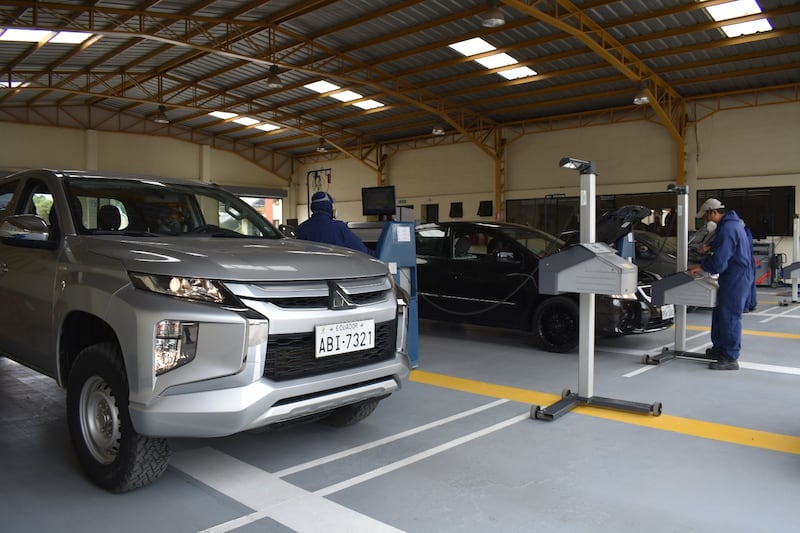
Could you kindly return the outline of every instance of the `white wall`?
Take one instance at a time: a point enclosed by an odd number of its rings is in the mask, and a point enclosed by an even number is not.
[[[0,131],[0,169],[13,170],[44,167],[67,169],[91,169],[150,174],[150,175],[191,179],[207,178],[221,184],[259,186],[275,188],[289,187],[287,181],[242,158],[236,154],[168,137],[51,127],[4,122]]]
[[[462,201],[464,209],[465,219],[475,218],[479,200],[494,200],[494,163],[482,150],[471,144],[456,144],[396,152],[387,159],[381,181],[377,171],[353,160],[335,160],[317,164],[301,166],[293,176],[293,190],[297,199],[297,216],[301,222],[307,215],[307,198],[306,187],[307,173],[324,168],[332,168],[332,179],[330,184],[324,183],[320,190],[328,191],[335,198],[338,218],[349,221],[365,221],[361,213],[361,188],[382,185],[394,185],[398,204],[413,205],[418,218],[423,204],[438,203],[440,207],[440,220],[447,220],[450,201]]]
[[[563,193],[569,196],[577,196],[579,189],[579,178],[576,173],[559,168],[560,159],[567,156],[594,161],[598,172],[596,183],[599,195],[625,192],[664,191],[667,183],[675,182],[676,162],[676,150],[675,143],[664,127],[652,122],[640,121],[626,123],[608,124],[527,135],[509,144],[506,150],[505,169],[505,199],[541,198],[547,194]]]

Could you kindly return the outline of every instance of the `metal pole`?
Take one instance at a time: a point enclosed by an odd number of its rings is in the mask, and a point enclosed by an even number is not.
[[[690,216],[688,209],[688,185],[678,189],[677,198],[677,255],[676,272],[685,272],[688,267],[688,223]],[[675,345],[674,349],[677,351],[685,351],[686,343],[687,309],[685,305],[675,304]]]
[[[595,293],[580,293],[579,298],[579,319],[580,323],[579,356],[579,396],[585,398],[591,398],[593,394],[595,319]],[[581,186],[580,197],[580,242],[585,243],[594,243],[596,237],[595,174],[591,171],[580,175]]]

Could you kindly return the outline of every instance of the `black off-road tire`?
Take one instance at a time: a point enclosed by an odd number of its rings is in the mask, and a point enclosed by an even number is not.
[[[327,415],[320,419],[320,423],[334,427],[343,427],[353,425],[365,419],[375,410],[381,399],[369,399],[353,404],[338,408],[332,411]]]
[[[158,479],[167,468],[170,456],[170,449],[166,439],[146,437],[138,434],[132,426],[128,405],[129,388],[121,354],[115,344],[106,343],[89,346],[80,352],[70,372],[67,389],[67,418],[72,443],[79,462],[89,478],[97,485],[111,492],[119,493],[142,487]]]
[[[564,296],[556,296],[547,299],[539,304],[534,313],[532,321],[532,330],[536,344],[544,350],[557,353],[573,351],[579,345],[579,311],[578,304],[571,298]]]

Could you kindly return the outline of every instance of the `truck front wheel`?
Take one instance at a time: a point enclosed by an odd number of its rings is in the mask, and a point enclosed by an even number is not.
[[[117,346],[109,343],[91,345],[80,352],[70,372],[67,389],[67,414],[70,436],[79,462],[91,480],[101,487],[112,492],[124,492],[144,486],[158,479],[166,469],[169,461],[170,450],[166,439],[145,437],[136,433],[131,422],[128,406],[128,384],[121,355]]]

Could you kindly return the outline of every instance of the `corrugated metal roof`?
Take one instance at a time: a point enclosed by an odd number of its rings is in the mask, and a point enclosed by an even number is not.
[[[681,99],[800,84],[800,4],[795,0],[758,0],[773,31],[729,39],[696,0],[573,0],[576,12],[554,0],[537,2],[499,1],[507,23],[499,28],[481,27],[481,14],[489,7],[487,0],[271,0],[267,1],[211,0],[191,9],[181,0],[104,2],[89,6],[80,0],[40,3],[35,1],[0,4],[0,27],[85,31],[98,37],[87,45],[0,42],[1,81],[25,83],[23,87],[0,89],[0,119],[64,125],[58,111],[20,112],[20,108],[70,106],[68,122],[76,127],[123,128],[157,134],[221,138],[274,151],[282,160],[314,155],[321,136],[355,154],[371,144],[430,137],[432,125],[444,125],[449,132],[476,137],[488,127],[631,106],[632,95],[644,84],[656,94],[672,91]],[[510,81],[450,49],[447,44],[479,36],[539,74],[534,79]],[[309,90],[304,85],[323,79],[385,105],[370,112]],[[212,110],[230,111],[282,126],[280,131],[267,133],[207,115]],[[172,122],[169,127],[155,130],[146,125],[163,103]],[[269,67],[277,64],[283,88],[267,88]],[[123,115],[118,121],[92,119],[107,112]]]

